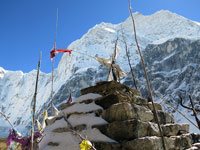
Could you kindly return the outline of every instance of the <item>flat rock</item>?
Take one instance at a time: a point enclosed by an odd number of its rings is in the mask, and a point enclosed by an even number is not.
[[[188,133],[189,131],[189,124],[166,124],[161,126],[163,130],[163,135],[166,136],[172,136]]]
[[[59,146],[59,143],[53,142],[49,142],[48,145],[51,146]]]
[[[81,90],[80,92],[82,95],[90,93],[95,93],[99,94],[104,95],[104,96],[114,92],[115,91],[120,91],[124,93],[128,93],[127,94],[132,96],[136,95],[140,96],[142,94],[137,90],[133,89],[127,86],[114,81],[101,81],[103,82],[99,82],[95,85],[97,86],[92,86]]]
[[[124,102],[131,103],[139,104],[139,105],[143,104],[147,104],[147,100],[143,99],[139,97],[135,98],[137,97],[133,97],[126,95],[125,95],[122,93],[118,91],[114,91],[114,92],[106,96],[99,98],[96,99],[95,102],[98,106],[99,105],[105,109],[109,108],[111,105]]]
[[[94,143],[96,149],[99,150],[121,150],[121,144],[115,143],[101,142],[91,142]]]
[[[136,139],[123,143],[123,149],[121,150],[163,150],[162,141],[161,142],[161,137],[154,136],[150,136],[148,137],[144,137]],[[167,150],[184,150],[192,147],[192,141],[190,136],[188,135],[181,135],[183,136],[166,137],[165,138],[165,145]]]
[[[155,109],[158,110],[162,110],[162,106],[159,104],[155,102],[154,103]],[[151,110],[153,110],[152,102],[148,102],[148,108]]]
[[[105,125],[94,126],[94,127],[99,129],[102,133],[111,138],[117,141],[128,140],[136,139],[137,138],[147,136],[157,136],[161,135],[159,133],[158,126],[154,123],[143,122],[138,120],[133,119],[135,120],[118,121]]]
[[[157,110],[158,118],[158,119],[161,125],[162,124],[168,124],[172,123],[173,124],[174,123],[174,119],[173,115],[170,114],[166,112],[159,110]],[[153,122],[156,122],[154,118]]]
[[[153,118],[153,113],[149,110],[147,108],[134,104],[132,104],[125,102],[121,103],[118,103],[113,105],[107,109],[103,111],[102,116],[102,118],[109,122],[117,121],[121,121],[133,119],[137,119],[142,121],[147,122],[151,121]]]

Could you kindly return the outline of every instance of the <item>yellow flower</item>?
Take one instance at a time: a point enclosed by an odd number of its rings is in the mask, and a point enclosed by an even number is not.
[[[92,146],[91,142],[85,139],[85,140],[82,141],[80,145],[81,149],[82,150],[90,150]]]

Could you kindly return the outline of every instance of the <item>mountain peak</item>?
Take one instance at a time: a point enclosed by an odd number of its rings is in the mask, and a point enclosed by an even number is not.
[[[3,78],[4,74],[5,74],[6,70],[4,70],[1,66],[0,68],[0,79]]]

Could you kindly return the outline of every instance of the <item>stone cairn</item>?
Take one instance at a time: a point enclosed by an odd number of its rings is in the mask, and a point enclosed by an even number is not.
[[[97,117],[101,117],[108,122],[107,124],[97,125],[92,126],[92,128],[96,128],[103,134],[117,142],[107,142],[91,141],[94,145],[97,150],[163,150],[162,143],[158,127],[155,121],[154,116],[152,112],[152,104],[146,99],[142,98],[140,92],[125,85],[113,81],[109,82],[103,81],[104,82],[99,82],[94,86],[81,90],[81,94],[84,95],[90,93],[95,93],[103,96],[95,99],[89,99],[84,101],[85,104],[94,103],[97,105],[102,107],[103,109],[94,112]],[[159,119],[163,132],[166,146],[167,150],[196,150],[200,149],[200,144],[198,143],[200,139],[200,135],[196,133],[189,133],[189,124],[175,124],[174,119],[172,115],[166,112],[162,111],[162,107],[159,103],[155,103],[156,111],[157,109]],[[71,106],[65,104],[61,105],[61,111]],[[79,131],[84,129],[87,126],[83,125],[75,129]],[[47,145],[51,145],[51,141],[50,144]]]

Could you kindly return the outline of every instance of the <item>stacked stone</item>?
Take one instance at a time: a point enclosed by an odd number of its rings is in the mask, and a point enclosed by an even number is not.
[[[96,98],[94,103],[104,108],[103,110],[99,115],[109,123],[102,125],[96,125],[92,128],[97,128],[105,135],[113,139],[119,143],[109,143],[93,141],[97,150],[159,150],[163,149],[160,135],[158,127],[155,121],[154,116],[152,112],[152,104],[146,99],[142,98],[140,92],[131,88],[116,82],[112,81],[113,82],[100,82],[95,86],[91,87],[81,90],[82,95],[89,93],[95,93],[100,94],[104,97]],[[173,150],[198,149],[199,143],[200,135],[193,133],[189,133],[189,124],[175,124],[174,119],[172,115],[163,111],[161,105],[155,102],[156,111],[157,110],[160,123],[162,128],[166,146],[167,150]]]
[[[45,130],[46,134],[40,145],[42,150],[66,150],[71,149],[76,150],[80,150],[79,145],[80,141],[74,133],[72,135],[71,129],[88,138],[94,145],[97,150],[163,150],[162,143],[158,127],[155,121],[152,111],[152,104],[146,99],[142,98],[140,92],[117,82],[112,81],[110,82],[99,82],[94,86],[81,90],[81,96],[71,104],[65,104],[61,105],[61,111],[59,115],[51,119],[46,120],[48,124],[49,124]],[[167,150],[195,150],[200,149],[199,138],[200,140],[200,135],[193,133],[189,133],[189,124],[175,124],[174,119],[172,115],[162,110],[162,106],[156,102],[155,105],[163,132],[164,137]]]

